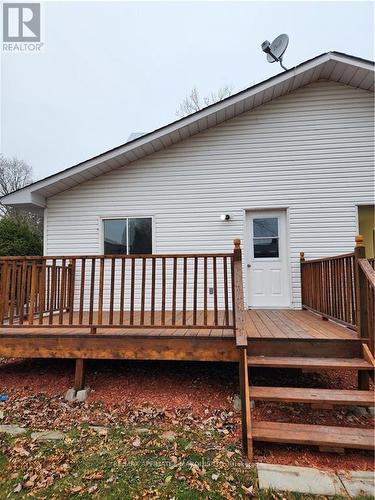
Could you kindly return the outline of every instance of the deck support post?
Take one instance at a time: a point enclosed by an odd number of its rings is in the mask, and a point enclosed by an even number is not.
[[[358,371],[358,390],[363,390],[367,391],[370,390],[370,386],[369,373],[366,371]]]
[[[76,391],[83,390],[85,386],[85,365],[83,364],[86,362],[82,359],[76,359],[75,364],[75,373],[74,388]]]
[[[369,311],[367,309],[367,285],[362,271],[357,260],[366,258],[366,252],[364,243],[364,239],[362,235],[358,235],[355,237],[354,260],[355,284],[356,312],[356,317],[357,331],[360,338],[368,338],[368,315]],[[369,374],[365,371],[358,371],[358,390],[369,390]]]
[[[250,461],[253,457],[253,446],[251,428],[251,406],[249,390],[248,365],[247,362],[247,348],[245,347],[239,349],[240,358],[239,359],[239,374],[240,386],[241,408],[242,432],[242,440],[243,452]]]

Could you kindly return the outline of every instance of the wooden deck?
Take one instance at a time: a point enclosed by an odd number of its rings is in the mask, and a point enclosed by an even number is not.
[[[132,327],[105,326],[96,328],[94,334],[85,324],[85,312],[82,319],[83,325],[78,324],[79,318],[74,314],[71,320],[78,325],[69,326],[69,312],[64,313],[62,324],[45,324],[28,326],[27,320],[21,325],[3,326],[0,330],[0,356],[9,357],[45,357],[109,359],[145,359],[237,362],[240,357],[233,329],[218,328],[197,328],[180,325],[178,320],[181,313],[177,311],[175,324],[171,325],[171,313],[166,311],[165,319],[166,325],[162,328],[155,327],[150,328],[137,324],[138,316],[134,315],[134,323]],[[247,335],[248,353],[260,356],[270,356],[282,352],[297,355],[306,350],[311,354],[328,357],[343,353],[352,352],[355,344],[361,344],[355,331],[330,321],[325,321],[319,316],[311,312],[299,310],[247,310],[244,315],[244,324]],[[103,310],[103,320],[104,326],[108,321],[108,313]],[[112,320],[115,324],[118,313],[114,312]],[[186,316],[188,324],[192,312],[188,311]],[[203,311],[197,311],[197,318],[203,315]],[[219,319],[225,313],[219,310]]]

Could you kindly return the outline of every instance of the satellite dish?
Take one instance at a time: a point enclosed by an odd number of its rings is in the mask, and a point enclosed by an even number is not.
[[[282,34],[275,38],[275,40],[271,43],[267,40],[261,44],[262,49],[267,55],[267,61],[271,63],[279,62],[281,66],[284,70],[288,70],[282,63],[282,59],[289,42],[289,38],[287,34]]]

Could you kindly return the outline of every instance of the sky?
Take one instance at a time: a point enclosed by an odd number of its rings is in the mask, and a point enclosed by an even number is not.
[[[44,47],[41,53],[1,53],[1,134],[0,151],[7,156],[16,156],[32,166],[35,181],[124,143],[132,132],[148,132],[175,120],[177,106],[195,85],[203,96],[225,85],[231,85],[238,91],[283,71],[277,64],[269,64],[259,46],[265,39],[272,40],[281,33],[288,33],[290,41],[283,60],[288,69],[323,52],[335,50],[367,59],[374,59],[374,5],[370,2],[302,2],[236,1],[150,2],[74,2],[42,2]]]

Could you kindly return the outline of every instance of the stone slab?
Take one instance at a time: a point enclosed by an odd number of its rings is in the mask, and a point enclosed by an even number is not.
[[[64,435],[61,431],[49,430],[51,431],[34,432],[31,434],[31,438],[35,440],[42,441],[57,440],[64,439]]]
[[[346,491],[337,475],[333,473],[322,471],[312,468],[258,463],[257,465],[259,484],[260,489],[271,489],[301,493],[321,495],[346,495]]]
[[[23,434],[27,432],[28,431],[24,428],[20,427],[17,425],[7,424],[3,424],[5,425],[0,425],[0,433],[5,433],[9,434],[13,436]]]
[[[370,471],[351,471],[349,472],[337,473],[348,493],[351,497],[364,496],[375,496],[375,477],[374,472]]]

